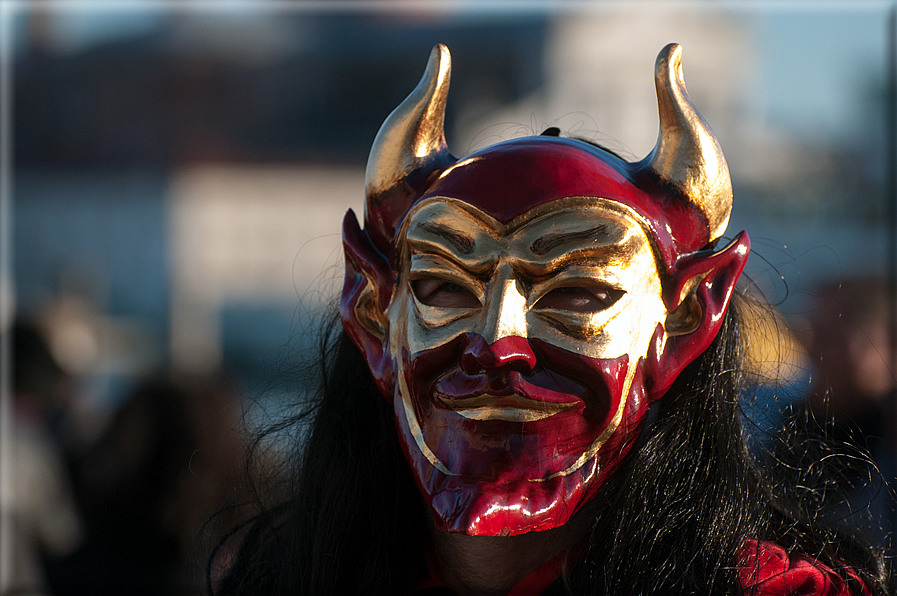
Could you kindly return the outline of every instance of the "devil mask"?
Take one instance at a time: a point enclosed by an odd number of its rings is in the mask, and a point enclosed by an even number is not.
[[[745,232],[721,250],[714,249],[728,222],[733,197],[727,166],[717,141],[688,98],[681,72],[681,47],[671,43],[658,56],[655,72],[661,130],[656,148],[642,162],[629,163],[583,141],[542,135],[501,142],[458,160],[448,150],[442,132],[451,58],[445,46],[434,47],[422,82],[388,118],[376,138],[367,167],[364,230],[350,210],[342,227],[347,267],[340,312],[345,329],[361,351],[382,394],[393,405],[403,450],[439,529],[473,535],[510,535],[559,527],[592,498],[633,447],[651,402],[661,398],[680,371],[708,347],[716,335],[750,247]]]

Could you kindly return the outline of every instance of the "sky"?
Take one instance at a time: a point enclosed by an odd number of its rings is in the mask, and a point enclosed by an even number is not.
[[[758,54],[760,75],[755,106],[764,111],[766,117],[801,134],[813,135],[817,132],[843,137],[864,120],[859,111],[864,94],[868,94],[870,73],[881,80],[886,67],[888,2],[781,2],[777,3],[709,2],[688,4],[706,4],[709,10],[721,10],[744,16],[751,24]],[[43,3],[51,15],[50,22],[62,48],[75,52],[85,50],[102,42],[150,33],[162,27],[180,4],[128,1],[101,3],[95,2]],[[265,19],[283,8],[283,4],[250,0],[202,3],[198,12],[226,19]],[[484,13],[531,11],[534,5],[520,2],[491,2],[478,5],[456,2],[447,5],[459,7],[458,12]],[[26,42],[27,24],[22,18],[14,20],[15,48],[21,49]],[[541,5],[566,10],[574,9],[584,3],[554,2]],[[15,14],[24,15],[23,4],[4,1],[6,6],[18,7]],[[823,61],[816,56],[823,52],[829,59]],[[816,85],[807,85],[808,78],[816,79]],[[808,90],[824,88],[822,95]],[[428,3],[439,7],[447,3]],[[367,3],[383,7],[384,3]]]
[[[755,31],[758,50],[761,54],[759,106],[766,111],[770,119],[808,134],[820,129],[833,132],[835,136],[844,136],[861,123],[864,116],[860,111],[864,94],[869,93],[870,75],[881,81],[885,78],[887,43],[887,25],[886,12],[881,6],[856,4],[854,9],[843,3],[815,3],[793,10],[761,10],[756,12]],[[824,89],[824,93],[808,93],[809,88]],[[823,50],[828,61],[817,58]],[[815,79],[815,85],[807,85],[808,79]]]

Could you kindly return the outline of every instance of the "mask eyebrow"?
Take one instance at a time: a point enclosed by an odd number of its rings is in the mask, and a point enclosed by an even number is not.
[[[601,224],[596,227],[575,232],[555,233],[545,235],[535,240],[530,247],[530,251],[537,256],[543,256],[552,250],[567,243],[578,242],[597,235],[607,235],[608,226],[605,224]]]
[[[463,255],[469,255],[474,252],[475,242],[472,237],[445,225],[432,222],[425,222],[419,226],[424,231],[428,232],[441,237],[451,244]]]

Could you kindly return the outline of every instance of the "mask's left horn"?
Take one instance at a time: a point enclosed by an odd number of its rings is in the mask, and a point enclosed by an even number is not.
[[[391,254],[396,229],[416,198],[424,192],[434,177],[455,163],[456,159],[451,154],[444,138],[444,119],[451,72],[451,58],[447,46],[439,44],[432,49],[425,73],[416,88],[388,117],[377,134],[367,163],[366,176],[365,228],[371,239],[384,254]]]
[[[708,242],[716,240],[725,232],[732,208],[733,195],[729,170],[721,148],[713,132],[688,97],[681,66],[682,48],[677,44],[669,44],[658,55],[655,70],[660,126],[657,144],[651,154],[639,164],[642,168],[653,173],[701,211],[707,220]]]

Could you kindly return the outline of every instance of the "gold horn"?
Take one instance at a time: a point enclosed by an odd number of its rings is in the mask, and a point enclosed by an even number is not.
[[[723,234],[728,224],[732,206],[732,188],[728,167],[720,146],[711,129],[688,98],[681,66],[682,47],[674,43],[666,46],[658,56],[655,68],[655,78],[660,124],[657,144],[647,159],[646,169],[653,171],[663,182],[671,185],[704,213],[708,221],[709,240],[713,241]]]
[[[366,195],[365,216],[366,224],[371,224],[390,242],[398,221],[406,212],[415,197],[408,187],[415,184],[408,179],[418,173],[425,179],[434,171],[444,169],[456,161],[448,149],[444,135],[444,119],[451,72],[451,57],[447,46],[438,43],[431,52],[425,73],[412,93],[389,115],[376,136],[366,167]]]

